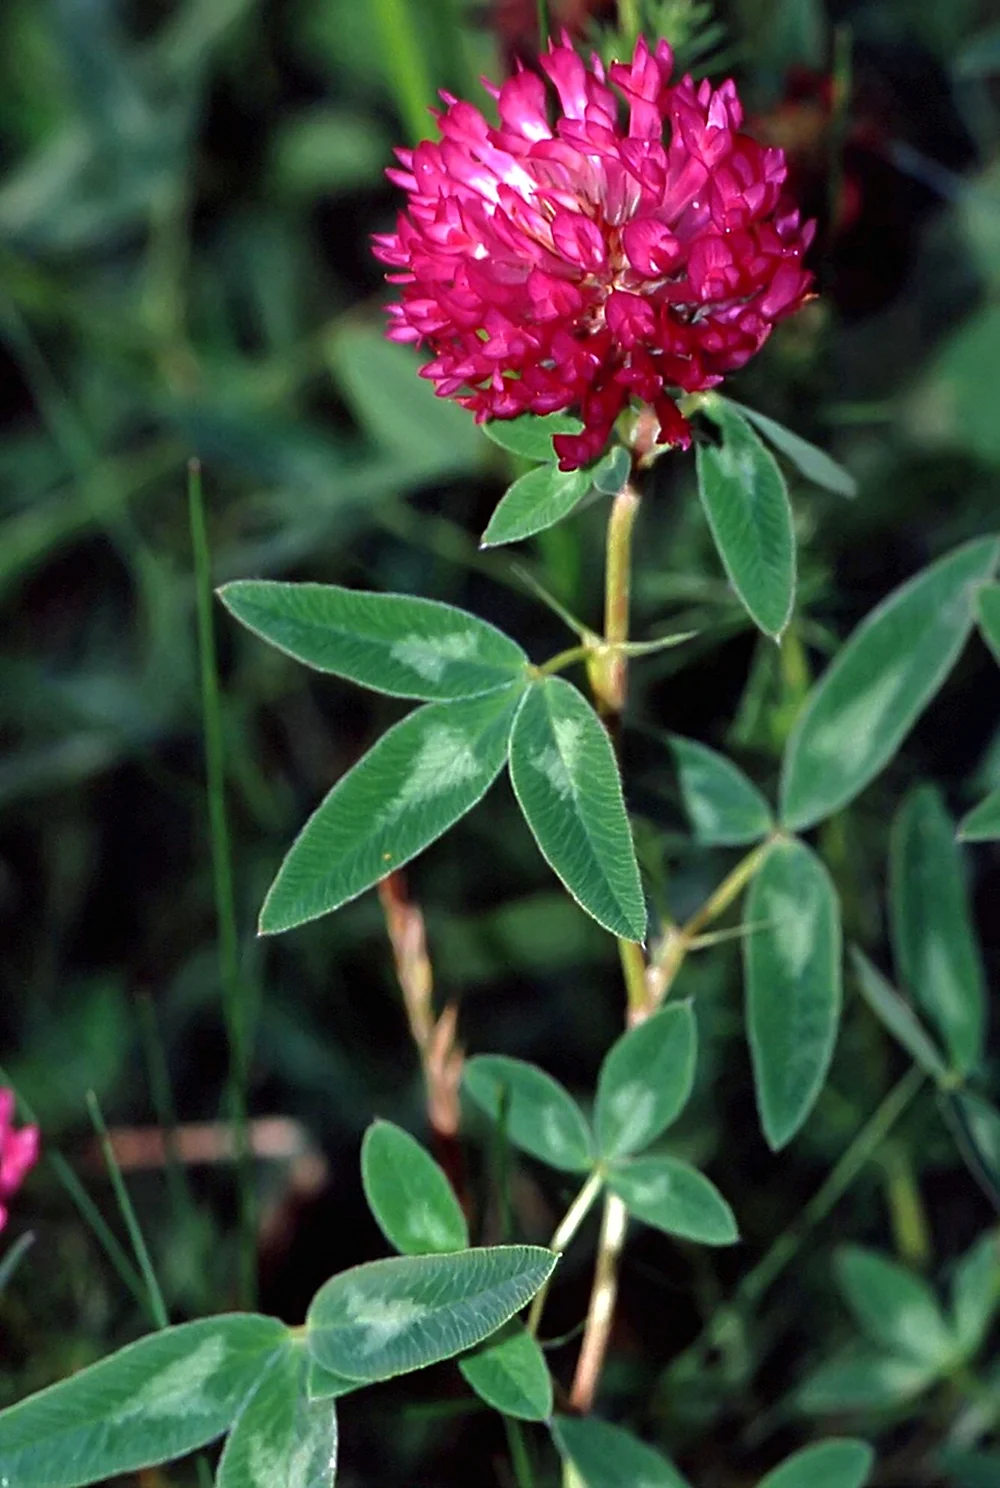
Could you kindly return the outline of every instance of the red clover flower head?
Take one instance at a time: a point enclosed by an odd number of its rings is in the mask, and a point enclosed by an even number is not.
[[[15,1130],[13,1123],[15,1102],[13,1092],[8,1088],[0,1087],[0,1231],[4,1228],[8,1215],[5,1203],[20,1186],[24,1178],[38,1159],[40,1141],[38,1126],[31,1125]]]
[[[538,59],[554,97],[541,76],[524,68],[495,89],[499,125],[493,126],[476,107],[446,94],[438,120],[441,139],[396,152],[402,167],[387,173],[409,196],[394,232],[375,236],[375,250],[403,291],[390,309],[389,339],[429,347],[433,359],[421,370],[438,391],[474,411],[477,422],[573,409],[584,421],[582,434],[557,436],[554,445],[564,471],[588,463],[603,453],[616,418],[632,397],[654,407],[660,423],[659,443],[689,446],[690,432],[675,397],[711,388],[757,353],[776,322],[797,310],[808,296],[812,278],[801,262],[814,233],[782,192],[787,169],[782,149],[764,147],[740,130],[743,110],[731,79],[717,88],[686,76],[671,85],[672,51],[662,40],[653,52],[641,37],[630,63],[583,62],[565,36]]]

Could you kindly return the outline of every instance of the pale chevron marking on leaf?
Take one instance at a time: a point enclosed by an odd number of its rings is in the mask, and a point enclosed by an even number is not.
[[[391,824],[407,809],[429,801],[481,775],[482,766],[466,735],[459,730],[442,723],[431,727],[414,761],[411,774],[392,802],[379,813],[378,822],[380,826]]]
[[[610,1100],[610,1109],[619,1128],[615,1137],[615,1147],[620,1150],[627,1150],[645,1138],[655,1108],[655,1095],[648,1087],[636,1080],[622,1085],[614,1092]]]
[[[530,757],[531,765],[545,776],[558,795],[564,799],[573,793],[572,776],[578,762],[584,727],[582,720],[575,718],[558,718],[551,721],[557,744],[535,752]]]
[[[815,938],[820,907],[818,900],[814,898],[804,904],[792,895],[773,888],[766,897],[767,922],[774,936],[775,948],[786,968],[790,978],[799,978],[807,965]]]
[[[426,1316],[432,1309],[426,1305],[407,1298],[387,1300],[372,1297],[365,1290],[353,1289],[345,1296],[345,1309],[350,1320],[365,1330],[366,1337],[360,1347],[361,1354],[370,1354],[390,1343],[414,1323]]]
[[[474,631],[470,630],[431,640],[416,634],[410,634],[396,641],[391,647],[390,655],[393,660],[409,667],[425,680],[436,683],[440,681],[450,661],[470,660],[475,657],[478,649],[478,637]]]
[[[827,724],[816,731],[810,741],[810,751],[813,756],[826,756],[839,761],[843,775],[849,775],[863,763],[871,752],[873,740],[883,731],[885,721],[907,679],[905,659],[832,716]]]
[[[215,1410],[218,1404],[202,1394],[202,1387],[225,1363],[228,1351],[222,1334],[204,1340],[192,1354],[177,1360],[148,1380],[135,1393],[117,1419],[128,1419],[140,1414],[148,1418],[161,1418],[194,1413],[200,1414]]]

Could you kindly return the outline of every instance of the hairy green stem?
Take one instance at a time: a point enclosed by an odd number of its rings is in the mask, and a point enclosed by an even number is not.
[[[599,1194],[603,1181],[603,1175],[598,1169],[590,1175],[574,1199],[552,1237],[549,1248],[560,1254],[568,1247]],[[529,1314],[527,1328],[532,1335],[536,1335],[549,1287],[551,1277],[543,1285],[534,1298]]]

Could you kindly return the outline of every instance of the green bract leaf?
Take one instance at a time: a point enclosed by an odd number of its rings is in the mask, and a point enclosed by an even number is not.
[[[301,1349],[290,1345],[270,1366],[242,1410],[228,1438],[216,1475],[216,1488],[331,1488],[335,1481],[338,1437],[335,1407],[330,1400],[310,1399],[305,1387],[307,1361]]]
[[[489,1337],[529,1301],[549,1277],[558,1258],[553,1252],[536,1246],[515,1245],[469,1250],[449,1255],[393,1258],[361,1265],[330,1279],[315,1296],[307,1317],[307,1339],[310,1352],[323,1368],[359,1381],[374,1382],[419,1369],[461,1353]]]
[[[683,801],[692,825],[695,840],[705,845],[730,846],[751,844],[767,836],[773,826],[773,819],[766,799],[736,766],[724,756],[702,744],[676,735],[670,735],[669,744],[675,759]]]
[[[465,1249],[469,1243],[466,1219],[445,1174],[419,1143],[398,1126],[386,1121],[376,1121],[366,1131],[361,1150],[362,1181],[369,1207],[388,1241],[404,1254],[417,1255],[450,1252]]]
[[[589,1171],[594,1161],[593,1139],[587,1122],[578,1105],[560,1083],[531,1063],[503,1056],[478,1056],[467,1062],[464,1073],[464,1087],[473,1101],[495,1121],[504,1120],[507,1137],[512,1143],[555,1168],[572,1172]]]
[[[867,1480],[874,1461],[874,1454],[870,1446],[862,1441],[847,1439],[840,1439],[816,1443],[794,1454],[762,1479],[757,1488],[861,1488]]]
[[[764,444],[740,415],[721,401],[704,409],[719,426],[723,435],[721,445],[698,444],[696,455],[699,490],[715,543],[732,586],[757,625],[767,634],[778,638],[787,626],[793,607],[795,587],[795,547],[790,506],[782,472]]]
[[[340,907],[418,854],[479,801],[503,767],[512,720],[522,693],[518,688],[485,698],[454,703],[428,703],[392,727],[362,760],[340,780],[306,824],[287,855],[264,903],[260,921],[261,934],[284,931]]]
[[[984,1342],[1000,1304],[1000,1235],[994,1230],[981,1236],[959,1262],[952,1280],[952,1327],[963,1359],[971,1358]]]
[[[517,799],[543,855],[579,904],[611,933],[636,942],[645,939],[646,910],[616,759],[606,732],[593,709],[569,682],[552,676],[530,688],[517,715],[510,741],[510,772]]]
[[[631,1214],[638,1219],[670,1234],[709,1245],[728,1245],[739,1239],[738,1229],[732,1209],[710,1180],[690,1165],[669,1157],[653,1155],[639,1158],[611,1167],[607,1176],[607,1186],[622,1199]]]
[[[671,1004],[621,1036],[606,1055],[599,1074],[594,1118],[600,1156],[609,1161],[641,1150],[658,1137],[679,1115],[690,1095],[695,1075],[697,1032],[694,1014],[690,1002]]]
[[[592,1417],[556,1416],[552,1424],[552,1434],[560,1454],[570,1462],[587,1488],[689,1488],[687,1482],[665,1457],[624,1430]]]
[[[872,1343],[895,1354],[904,1355],[936,1369],[946,1368],[955,1355],[955,1341],[933,1293],[924,1280],[875,1251],[856,1245],[844,1245],[837,1251],[835,1262],[839,1286],[859,1325]]]
[[[1000,663],[1000,584],[990,584],[981,588],[977,596],[977,604],[976,609],[980,631],[996,659]]]
[[[553,462],[557,459],[552,443],[553,436],[559,434],[579,434],[583,428],[581,420],[571,415],[557,413],[543,416],[527,414],[515,419],[504,420],[492,419],[479,427],[497,445],[517,455],[540,462]]]
[[[496,628],[466,612],[446,604],[395,594],[377,594],[312,583],[256,581],[233,582],[218,591],[227,608],[248,628],[302,663],[393,696],[429,700],[453,700],[480,696],[503,689],[524,676],[528,660],[521,648]]]
[[[806,479],[838,495],[853,498],[857,495],[857,482],[847,471],[822,450],[773,419],[743,404],[727,399],[729,406],[736,409],[748,420],[782,453],[791,461]]]
[[[786,1145],[802,1126],[822,1088],[834,1049],[841,1007],[841,934],[838,898],[825,868],[806,845],[795,841],[776,844],[755,877],[746,900],[744,952],[748,1034],[752,1056],[757,1102],[765,1137],[774,1151]]]
[[[996,789],[964,816],[959,824],[957,835],[960,840],[974,842],[1000,840],[1000,789]]]
[[[228,1429],[261,1376],[289,1339],[287,1329],[274,1319],[250,1315],[223,1315],[165,1329],[0,1412],[0,1480],[18,1488],[77,1488],[180,1457],[214,1440]]]
[[[805,1380],[796,1395],[796,1404],[808,1414],[840,1414],[851,1411],[875,1411],[903,1403],[920,1394],[937,1376],[937,1370],[910,1358],[875,1353],[870,1347],[850,1348],[821,1366]]]
[[[552,1381],[544,1355],[538,1343],[519,1322],[513,1321],[474,1352],[459,1360],[459,1368],[468,1385],[487,1404],[506,1415],[529,1421],[546,1421],[551,1416],[553,1400]]]
[[[623,445],[615,445],[594,465],[587,468],[593,487],[604,495],[615,495],[621,490],[630,474],[632,462],[630,452]]]
[[[986,1016],[984,976],[966,893],[960,847],[955,843],[955,825],[934,786],[918,787],[906,798],[894,822],[890,844],[890,925],[899,978],[935,1024],[949,1050],[953,1065],[964,1074],[982,1059]]]
[[[552,465],[541,465],[522,476],[508,488],[494,512],[481,539],[480,547],[490,547],[521,540],[550,527],[571,513],[591,490],[591,479],[585,470],[562,472]]]
[[[895,591],[858,626],[812,692],[788,742],[783,767],[781,789],[781,820],[792,831],[811,827],[853,799],[883,768],[942,684],[967,639],[973,623],[975,591],[994,573],[1000,548],[996,538],[964,544]]]
[[[891,985],[857,947],[851,947],[851,960],[859,988],[866,1001],[883,1024],[908,1052],[921,1069],[938,1083],[947,1078],[948,1070],[946,1061],[911,1008]]]

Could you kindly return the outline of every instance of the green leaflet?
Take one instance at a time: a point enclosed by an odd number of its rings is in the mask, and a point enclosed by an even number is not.
[[[383,1380],[444,1360],[477,1345],[503,1325],[530,1300],[549,1277],[559,1257],[538,1246],[514,1245],[462,1251],[448,1255],[391,1258],[362,1265],[333,1277],[315,1295],[307,1317],[308,1350],[323,1368],[363,1383]]]
[[[688,1483],[665,1457],[623,1429],[589,1416],[555,1416],[552,1425],[552,1434],[561,1455],[572,1464],[586,1488],[689,1488]]]
[[[640,1150],[657,1138],[680,1114],[690,1095],[694,1080],[697,1052],[697,1030],[691,1002],[673,1003],[622,1035],[605,1057],[599,1075],[594,1118],[599,1151],[604,1160],[613,1160]]]
[[[508,488],[494,512],[481,538],[480,547],[492,547],[521,540],[549,528],[572,512],[590,492],[593,483],[587,470],[560,472],[555,465],[540,465],[519,478]]]
[[[757,427],[769,442],[789,459],[806,479],[836,494],[850,498],[857,496],[857,483],[847,471],[822,450],[777,421],[747,406],[730,399],[723,399],[728,405]]]
[[[878,970],[857,947],[851,947],[850,958],[859,989],[866,1001],[886,1028],[908,1052],[920,1068],[938,1083],[947,1078],[948,1068],[945,1060],[912,1009]]]
[[[757,1488],[862,1488],[867,1481],[874,1462],[874,1453],[867,1443],[851,1439],[832,1439],[824,1442],[815,1443],[791,1456],[763,1478]]]
[[[588,1124],[579,1107],[562,1085],[543,1071],[524,1061],[503,1056],[476,1056],[465,1065],[463,1086],[473,1101],[495,1121],[503,1120],[507,1137],[515,1145],[557,1169],[573,1172],[588,1172],[594,1162],[594,1143]]]
[[[908,1357],[936,1369],[945,1369],[956,1354],[956,1340],[943,1315],[933,1292],[924,1279],[877,1252],[859,1245],[844,1245],[837,1251],[835,1261],[838,1284],[859,1326],[873,1344],[894,1354]]]
[[[286,857],[264,903],[260,920],[261,934],[285,931],[341,906],[414,857],[464,815],[483,796],[503,766],[513,716],[522,695],[520,687],[484,698],[452,703],[427,703],[391,728],[335,786],[304,827]]]
[[[696,741],[671,734],[667,740],[674,756],[684,805],[690,819],[695,839],[706,846],[732,846],[752,844],[767,836],[774,826],[771,809],[761,793],[727,757]]]
[[[494,693],[524,677],[528,659],[519,646],[496,628],[468,612],[438,602],[396,594],[369,593],[330,585],[249,580],[231,583],[219,591],[220,597],[237,619],[261,637],[304,664],[356,682],[387,695],[424,700],[454,700]]]
[[[993,574],[1000,550],[996,537],[969,542],[935,563],[890,595],[861,622],[812,691],[787,745],[782,772],[780,813],[782,824],[792,831],[806,830],[848,803],[883,769],[940,687],[966,641],[974,622],[974,599],[977,588]]]
[[[145,1338],[0,1413],[0,1480],[21,1488],[77,1488],[178,1458],[216,1439],[228,1429],[265,1370],[285,1347],[289,1331],[274,1318],[232,1313],[165,1329]]]
[[[678,1237],[709,1245],[728,1245],[739,1239],[738,1230],[731,1207],[708,1178],[690,1165],[670,1157],[652,1155],[613,1165],[608,1172],[607,1186],[622,1199],[631,1214],[639,1220]]]
[[[841,1009],[841,936],[839,904],[830,878],[820,861],[802,842],[790,841],[775,844],[754,879],[746,899],[744,951],[748,1034],[752,1057],[757,1102],[765,1137],[774,1151],[787,1144],[804,1123],[822,1087],[833,1052]]]
[[[754,622],[768,635],[780,638],[791,616],[795,592],[795,541],[787,489],[779,467],[756,433],[732,407],[721,401],[707,404],[704,411],[721,428],[721,445],[699,444],[696,451],[699,492],[719,555],[732,585]]]
[[[283,1484],[293,1488],[333,1488],[336,1476],[338,1438],[336,1409],[331,1400],[310,1398],[306,1390],[307,1361],[302,1348],[289,1345],[271,1364],[243,1408],[227,1440],[216,1475],[216,1488],[276,1488]]]
[[[362,1144],[361,1159],[362,1182],[369,1207],[388,1241],[404,1254],[416,1255],[458,1251],[469,1246],[466,1219],[445,1174],[431,1156],[406,1132],[389,1121],[375,1121],[367,1130]]]
[[[475,1351],[459,1360],[459,1369],[471,1389],[489,1405],[502,1413],[522,1420],[547,1421],[552,1414],[553,1388],[550,1373],[540,1346],[519,1321],[514,1320]]]
[[[579,434],[584,426],[580,419],[562,412],[543,416],[528,414],[511,420],[492,419],[479,427],[496,444],[512,453],[537,462],[554,462],[556,457],[552,442],[553,436],[559,434]]]
[[[1000,839],[1000,788],[993,791],[981,802],[964,816],[958,826],[958,836],[961,841],[975,842],[996,840]]]
[[[510,771],[514,790],[526,820],[545,858],[580,905],[611,933],[636,942],[645,939],[646,910],[617,764],[608,736],[594,710],[570,683],[555,676],[530,687],[515,720],[510,742]]]

